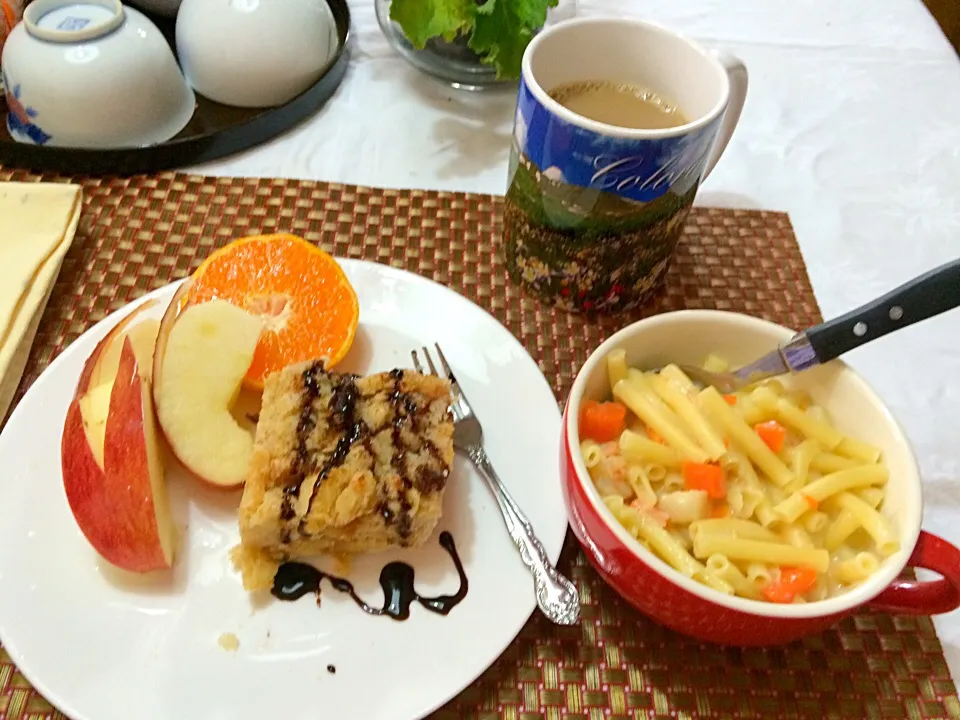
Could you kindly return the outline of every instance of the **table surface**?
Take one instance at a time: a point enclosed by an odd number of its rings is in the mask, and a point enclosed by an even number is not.
[[[790,214],[823,314],[828,317],[854,307],[960,253],[960,62],[920,0],[805,0],[699,0],[695,2],[654,2],[650,0],[580,0],[580,15],[631,15],[659,22],[711,45],[739,54],[750,70],[750,89],[739,127],[717,168],[701,187],[697,205],[784,210]],[[311,179],[385,187],[504,193],[515,89],[473,95],[452,89],[417,72],[391,50],[378,28],[371,0],[352,0],[354,43],[350,69],[338,93],[321,112],[285,136],[245,154],[183,170],[211,175]],[[916,448],[925,484],[925,528],[960,546],[960,312],[953,312],[851,353],[847,358],[887,400]],[[960,615],[960,610],[935,620],[954,679],[960,679]]]

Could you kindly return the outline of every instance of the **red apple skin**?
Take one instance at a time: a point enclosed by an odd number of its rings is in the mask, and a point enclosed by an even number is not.
[[[157,482],[162,486],[163,478],[151,478],[151,470],[148,458],[146,433],[153,431],[153,409],[151,399],[151,389],[142,377],[134,350],[129,338],[125,338],[115,383],[111,395],[105,435],[104,459],[105,469],[105,491],[122,506],[122,511],[114,520],[111,535],[121,540],[117,548],[117,554],[123,557],[121,567],[140,572],[170,567],[172,559],[164,553],[161,538],[162,529],[158,525],[155,493]],[[149,427],[144,421],[149,417]]]
[[[71,403],[65,426],[62,447],[64,484],[71,509],[84,535],[101,556],[112,564],[125,570],[142,573],[170,567],[173,558],[165,552],[161,541],[147,451],[145,413],[152,413],[148,387],[142,378],[130,339],[124,337],[116,381],[112,389],[105,433],[104,456],[105,471],[98,468],[86,439],[77,399]]]
[[[134,313],[133,313],[122,320],[118,325],[99,341],[94,350],[85,362],[80,375],[75,393],[74,399],[76,400],[90,390],[91,379],[101,355],[116,337],[122,332],[132,319]]]
[[[157,304],[157,300],[151,299],[142,303],[118,322],[96,346],[84,365],[77,386],[75,398],[85,394],[90,388],[91,382],[103,352],[113,343],[142,312]]]
[[[102,536],[102,529],[111,527],[113,520],[109,515],[114,509],[103,500],[105,472],[97,463],[87,439],[79,404],[79,395],[72,400],[68,409],[61,441],[61,465],[65,491],[70,508],[86,538],[101,555],[110,560],[112,544]],[[93,363],[88,361],[88,366],[92,367]]]
[[[97,532],[88,532],[87,528],[109,526],[111,519],[97,510],[104,507],[99,501],[104,488],[104,471],[98,464],[88,442],[78,399],[90,389],[90,381],[102,353],[130,322],[135,312],[122,319],[97,345],[84,364],[74,396],[68,408],[61,440],[61,468],[68,504],[82,531],[89,541],[100,554],[105,555]]]

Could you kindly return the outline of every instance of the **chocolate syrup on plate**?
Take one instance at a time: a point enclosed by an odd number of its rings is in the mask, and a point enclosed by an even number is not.
[[[296,562],[284,562],[276,573],[271,593],[280,600],[294,601],[310,593],[315,594],[319,605],[322,580],[327,579],[335,590],[348,595],[366,613],[379,616],[385,615],[397,620],[406,620],[410,614],[410,607],[415,601],[432,613],[448,615],[468,594],[469,583],[452,535],[445,531],[440,534],[439,542],[450,555],[459,574],[459,588],[455,594],[432,597],[420,596],[415,589],[415,571],[409,564],[397,561],[387,564],[381,571],[379,580],[384,596],[382,607],[370,606],[357,593],[353,585],[346,579],[334,576],[307,564]]]

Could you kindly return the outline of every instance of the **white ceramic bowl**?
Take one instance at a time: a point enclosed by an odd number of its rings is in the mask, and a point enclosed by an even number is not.
[[[3,48],[2,65],[8,105],[7,125],[13,139],[22,143],[93,149],[140,147],[157,144],[172,138],[187,125],[195,109],[195,97],[179,69],[171,49],[155,25],[137,10],[122,6],[119,0],[36,0],[25,8],[24,20],[14,29]]]
[[[337,52],[338,37],[335,19],[326,0],[184,0],[177,17],[176,38],[178,53],[186,77],[197,92],[219,103],[242,107],[269,107],[283,104],[300,94],[319,79]]]
[[[157,15],[168,17],[175,17],[181,4],[182,0],[130,0],[131,4],[145,11],[153,13]]]
[[[727,312],[696,310],[661,314],[630,325],[606,340],[585,362],[571,388],[563,425],[561,473],[572,529],[603,578],[634,606],[674,630],[711,642],[742,645],[784,643],[825,628],[861,608],[926,615],[947,612],[960,606],[960,551],[942,539],[921,531],[922,489],[916,461],[908,440],[883,402],[862,378],[840,360],[782,379],[786,385],[808,392],[844,433],[880,448],[890,473],[882,510],[898,531],[901,549],[884,560],[873,576],[843,595],[818,602],[781,605],[724,595],[677,572],[632,537],[605,506],[588,473],[579,450],[578,410],[587,399],[602,400],[610,396],[605,357],[614,349],[625,349],[628,364],[645,370],[660,367],[671,362],[698,365],[712,352],[726,359],[734,366],[745,364],[792,338],[792,331],[757,318]],[[905,566],[929,568],[940,574],[942,579],[918,583],[898,578]]]

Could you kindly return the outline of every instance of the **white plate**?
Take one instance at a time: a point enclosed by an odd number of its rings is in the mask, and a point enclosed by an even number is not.
[[[440,527],[424,549],[359,558],[348,573],[364,598],[380,603],[379,570],[396,557],[416,567],[418,590],[427,595],[455,591],[458,573],[435,539],[441,529],[452,531],[469,578],[469,595],[448,617],[431,614],[415,604],[406,623],[368,615],[326,585],[321,609],[309,596],[291,604],[272,600],[254,608],[227,556],[239,539],[235,516],[240,493],[217,493],[175,470],[168,473],[172,503],[186,540],[173,574],[132,583],[100,560],[74,523],[62,486],[59,452],[62,424],[84,361],[102,336],[128,311],[130,305],[92,328],[53,362],[17,407],[0,438],[0,638],[16,664],[43,695],[74,720],[264,719],[351,718],[406,720],[423,716],[453,697],[499,657],[536,607],[532,582],[503,526],[495,501],[467,462],[457,457]],[[520,343],[490,315],[451,290],[412,274],[369,262],[341,261],[360,298],[361,323],[353,349],[341,368],[364,373],[410,366],[410,350],[438,340],[484,425],[487,450],[506,485],[529,515],[552,561],[558,559],[567,525],[557,473],[560,414],[549,385]],[[236,633],[240,648],[230,653],[217,644],[221,633]],[[173,285],[150,294],[163,301],[172,297]]]

